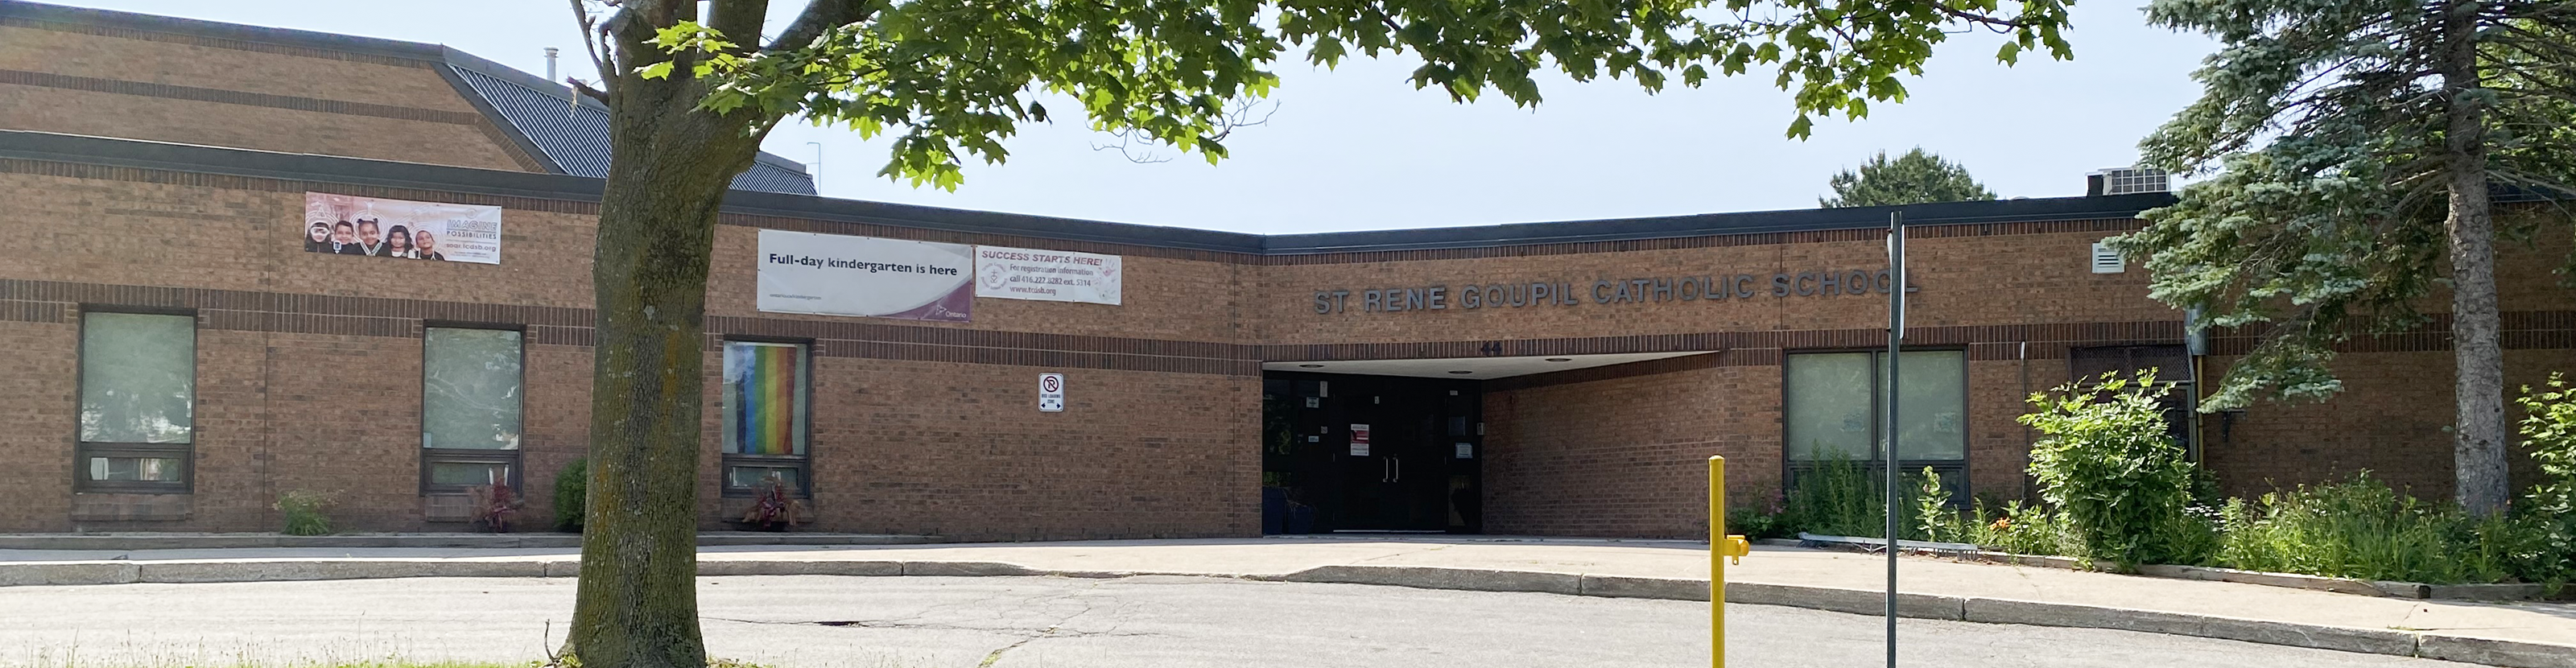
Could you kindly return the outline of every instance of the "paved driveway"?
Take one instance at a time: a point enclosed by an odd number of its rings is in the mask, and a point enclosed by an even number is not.
[[[1707,666],[1705,603],[1171,577],[1109,579],[778,576],[703,578],[699,589],[711,653],[788,668],[1039,667],[1438,667]],[[363,661],[371,659],[527,661],[561,638],[574,587],[571,579],[399,579],[313,582],[0,588],[0,664],[124,668]],[[2269,668],[2464,665],[2131,632],[1907,620],[1903,628],[1907,666],[2028,666],[2130,668],[2148,665]],[[1730,615],[1735,666],[1868,666],[1880,662],[1879,618],[1788,608],[1738,605]]]

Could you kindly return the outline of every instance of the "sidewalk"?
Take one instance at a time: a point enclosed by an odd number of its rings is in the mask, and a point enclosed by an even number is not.
[[[1705,600],[1707,552],[1699,542],[1393,536],[909,545],[715,546],[701,548],[701,571],[711,575],[797,574],[908,575],[1061,575],[1103,577],[1146,573]],[[2576,605],[2409,600],[2232,583],[2167,579],[1909,557],[1900,560],[1901,609],[1909,616],[2008,623],[2115,628],[2374,653],[2423,656],[2516,667],[2576,668]],[[169,550],[0,550],[0,585],[152,581],[175,582],[426,576],[567,576],[577,573],[577,549],[560,548],[306,548]],[[1731,603],[1787,605],[1872,614],[1882,609],[1883,556],[1760,545],[1729,572]]]

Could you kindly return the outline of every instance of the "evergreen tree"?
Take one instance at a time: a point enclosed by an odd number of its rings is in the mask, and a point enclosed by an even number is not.
[[[1826,208],[1880,206],[1940,202],[1992,200],[1997,196],[1975,180],[1963,166],[1947,161],[1918,147],[1893,160],[1882,150],[1856,170],[1845,170],[1831,177],[1829,183],[1836,196],[1819,199],[1820,205]]]
[[[2560,0],[2156,0],[2146,11],[2153,24],[2211,34],[2223,44],[2195,75],[2205,94],[2142,143],[2148,162],[2177,172],[2210,175],[2182,191],[2178,204],[2145,213],[2149,226],[2112,242],[2152,270],[2154,298],[2206,312],[2205,324],[2260,336],[2258,346],[2234,364],[2205,408],[2230,409],[2258,399],[2321,399],[2341,390],[2328,368],[2337,344],[2367,331],[2414,327],[2431,319],[2416,308],[2437,291],[2448,291],[2456,368],[2455,487],[2459,502],[2478,513],[2495,513],[2508,499],[2506,432],[2494,252],[2498,231],[2490,194],[2563,194],[2576,179],[2576,137],[2568,132],[2576,86],[2576,4]],[[2526,231],[2537,222],[2508,220],[2506,232]]]

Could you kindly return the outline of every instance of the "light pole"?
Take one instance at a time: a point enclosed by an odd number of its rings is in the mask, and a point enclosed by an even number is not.
[[[1905,323],[1905,300],[1907,281],[1905,269],[1905,233],[1902,212],[1891,212],[1887,250],[1892,284],[1889,288],[1888,362],[1883,452],[1886,555],[1887,560],[1886,607],[1886,667],[1895,668],[1897,652],[1897,595],[1899,520],[1899,446],[1898,429],[1899,383]]]
[[[823,163],[823,154],[821,142],[810,141],[805,143],[814,148],[815,158],[809,170],[809,177],[815,182],[817,192],[819,195],[821,182],[820,175],[820,169]]]

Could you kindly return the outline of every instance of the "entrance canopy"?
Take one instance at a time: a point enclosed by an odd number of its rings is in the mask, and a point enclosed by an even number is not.
[[[1711,353],[1716,351],[1634,353],[1512,357],[1491,357],[1299,362],[1291,361],[1264,362],[1264,371],[1276,371],[1462,379],[1490,379],[1604,366]]]

